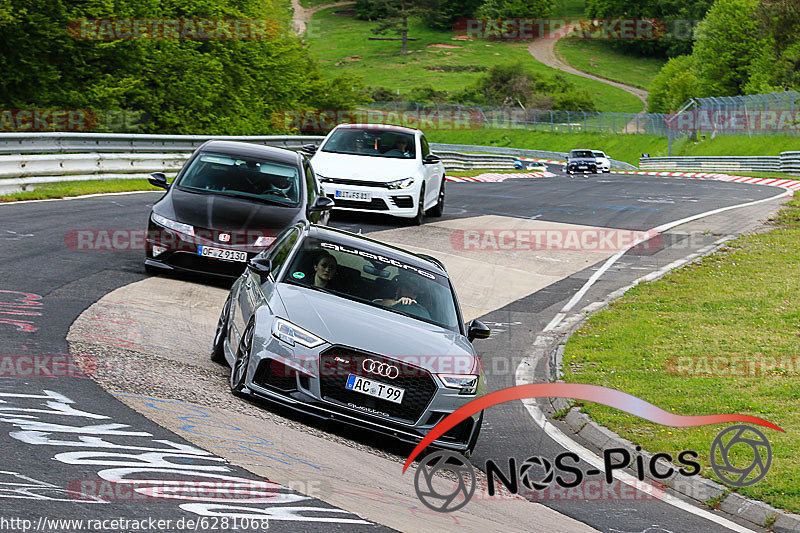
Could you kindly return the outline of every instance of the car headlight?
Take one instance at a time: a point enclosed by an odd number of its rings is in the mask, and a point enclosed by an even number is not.
[[[278,318],[274,321],[272,328],[272,333],[275,337],[292,346],[298,343],[309,348],[314,348],[324,343],[324,340],[301,328],[284,319]]]
[[[151,218],[153,222],[163,227],[174,230],[174,231],[191,236],[195,235],[194,229],[191,225],[171,220],[155,213],[151,213]]]
[[[452,374],[436,374],[446,388],[459,389],[461,394],[475,394],[478,384],[479,376],[474,374],[470,375]]]
[[[414,183],[414,177],[409,177],[389,182],[386,184],[387,188],[392,189],[405,189],[411,187]]]

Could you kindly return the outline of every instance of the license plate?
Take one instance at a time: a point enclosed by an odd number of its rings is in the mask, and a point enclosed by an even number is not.
[[[580,168],[578,169],[588,169],[588,166],[582,165],[578,167]]]
[[[400,404],[404,395],[404,389],[352,374],[350,374],[345,385],[346,389],[361,393],[370,396],[386,400],[395,403]]]
[[[340,198],[342,199],[359,201],[370,202],[372,198],[370,192],[361,192],[349,191],[335,190],[335,198]]]
[[[242,251],[231,250],[205,246],[199,246],[197,254],[201,256],[225,261],[242,262],[247,262],[247,253]]]

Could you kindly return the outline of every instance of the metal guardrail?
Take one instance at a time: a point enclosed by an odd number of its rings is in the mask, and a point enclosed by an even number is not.
[[[800,174],[800,152],[784,152],[779,156],[697,156],[675,157],[652,157],[640,159],[640,169],[645,170],[667,170],[725,172],[783,172],[789,174]]]
[[[505,170],[514,168],[513,164],[517,157],[508,155],[484,154],[468,154],[452,151],[434,150],[434,153],[441,158],[443,164],[448,171],[460,171],[476,169],[488,169]]]
[[[191,152],[209,139],[248,142],[292,149],[297,149],[308,143],[318,143],[325,137],[319,136],[222,136],[200,135],[167,135],[52,132],[54,133],[0,133],[0,154],[13,154],[107,152],[115,153],[124,152]]]
[[[453,144],[431,143],[431,149],[438,153],[445,150],[486,153],[490,151],[494,154],[510,155],[520,157],[547,159],[566,160],[567,152],[559,152],[502,147],[493,147],[469,145]],[[636,170],[637,167],[626,162],[610,159],[612,167],[623,170]]]

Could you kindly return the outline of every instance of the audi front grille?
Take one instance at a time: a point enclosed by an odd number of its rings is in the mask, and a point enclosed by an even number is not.
[[[320,357],[320,388],[323,399],[339,406],[355,410],[363,414],[380,417],[382,413],[403,423],[413,424],[421,417],[430,403],[438,387],[428,371],[384,356],[368,353],[345,347],[332,347],[323,352]],[[405,389],[402,403],[399,404],[346,389],[345,385],[350,373]],[[375,373],[365,371],[365,365],[374,369]],[[396,372],[390,368],[397,368],[397,377],[391,378]]]

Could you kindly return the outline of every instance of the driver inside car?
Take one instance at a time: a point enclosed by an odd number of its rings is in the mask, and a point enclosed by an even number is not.
[[[374,302],[387,307],[397,308],[400,311],[426,319],[431,319],[430,315],[426,308],[417,301],[420,293],[420,289],[419,285],[416,281],[409,278],[403,278],[398,283],[395,299],[381,299]]]

